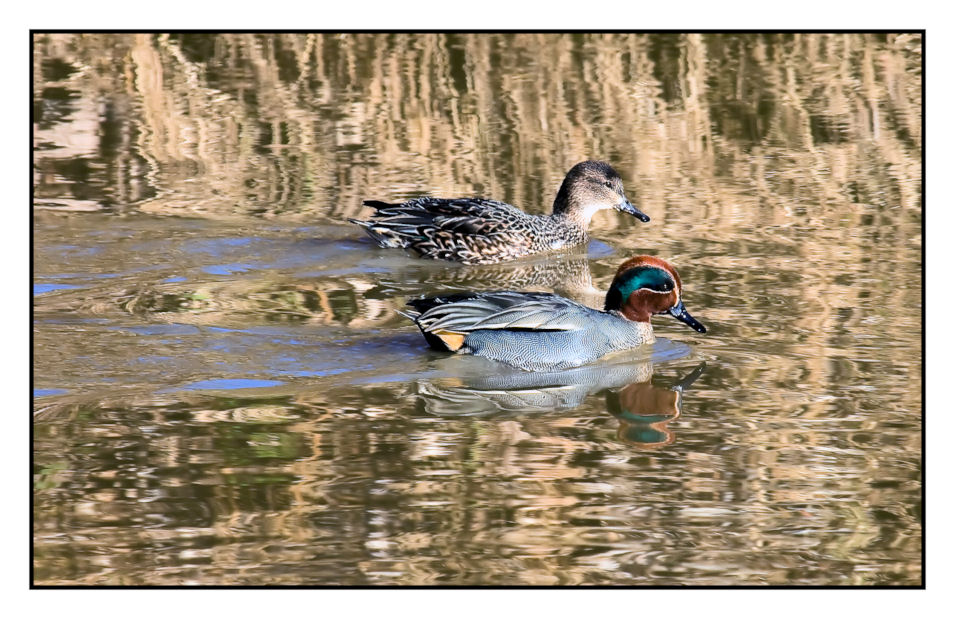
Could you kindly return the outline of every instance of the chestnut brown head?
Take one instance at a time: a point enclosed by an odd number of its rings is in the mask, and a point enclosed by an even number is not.
[[[618,311],[627,319],[638,322],[648,322],[653,314],[668,313],[700,333],[706,333],[706,328],[688,313],[682,302],[682,285],[678,274],[674,267],[662,259],[645,255],[632,258],[621,264],[607,294],[604,311]]]

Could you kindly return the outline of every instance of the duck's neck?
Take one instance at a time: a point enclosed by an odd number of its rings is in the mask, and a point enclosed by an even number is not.
[[[586,232],[589,227],[592,217],[597,211],[602,210],[602,207],[595,205],[583,205],[575,204],[558,208],[556,201],[552,217],[566,225],[576,227]]]
[[[619,325],[623,328],[626,333],[627,342],[624,343],[629,346],[635,346],[652,342],[656,340],[649,320],[643,321],[636,321],[628,319],[624,314],[616,310],[611,310],[607,312],[619,319]]]
[[[554,200],[552,217],[562,223],[579,228],[586,231],[594,214],[600,207],[582,203],[580,193],[571,190],[571,183],[565,178]]]

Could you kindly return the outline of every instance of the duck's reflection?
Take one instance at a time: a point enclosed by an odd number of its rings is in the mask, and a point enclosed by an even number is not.
[[[644,448],[662,447],[673,442],[675,433],[666,426],[669,422],[679,417],[682,410],[682,393],[705,371],[705,362],[701,362],[698,366],[669,388],[654,387],[649,381],[630,384],[617,391],[608,390],[606,394],[607,411],[619,420],[618,438],[622,441]]]
[[[478,291],[487,289],[500,290],[544,290],[572,298],[588,305],[602,305],[605,292],[594,287],[589,263],[586,253],[570,253],[528,258],[504,264],[470,266],[465,269],[454,263],[439,263],[416,264],[395,270],[392,277],[380,280],[378,285],[366,292],[365,296],[376,298],[412,297],[433,293],[437,282],[442,290]]]
[[[675,437],[666,424],[680,416],[682,408],[682,394],[705,370],[705,362],[700,363],[670,387],[659,387],[652,384],[653,364],[646,360],[632,363],[578,368],[561,372],[518,372],[484,373],[452,379],[437,379],[417,382],[416,391],[426,412],[436,415],[487,414],[498,412],[542,412],[577,408],[590,395],[606,391],[607,411],[620,421],[618,439],[641,448],[659,447],[672,443]]]

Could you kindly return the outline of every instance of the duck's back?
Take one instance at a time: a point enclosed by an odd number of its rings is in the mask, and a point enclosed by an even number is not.
[[[410,249],[424,257],[474,264],[494,263],[586,241],[586,234],[564,225],[549,216],[530,215],[511,205],[499,201],[481,198],[447,199],[423,197],[400,204],[392,204],[376,201],[364,201],[365,205],[375,208],[376,212],[371,221],[349,220],[360,225],[383,247],[396,247]]]

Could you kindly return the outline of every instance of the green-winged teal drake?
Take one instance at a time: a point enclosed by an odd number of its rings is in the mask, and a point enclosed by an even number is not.
[[[654,314],[668,313],[700,333],[705,333],[707,329],[688,313],[682,301],[682,283],[676,270],[664,260],[650,256],[637,256],[624,262],[619,268],[607,294],[603,312],[553,294],[511,291],[455,294],[411,300],[408,305],[414,309],[404,314],[415,322],[432,348],[481,356],[530,371],[557,370],[584,365],[612,352],[633,348],[655,341],[649,318]]]
[[[382,247],[410,249],[423,257],[472,264],[488,264],[514,259],[526,255],[578,245],[588,240],[587,229],[593,215],[599,210],[614,209],[631,214],[646,223],[650,218],[633,206],[625,195],[621,178],[608,163],[597,161],[585,161],[574,166],[567,174],[556,196],[551,215],[530,215],[509,204],[484,198],[445,199],[424,197],[397,204],[368,200],[363,203],[377,210],[369,221],[348,219],[360,226]]]

